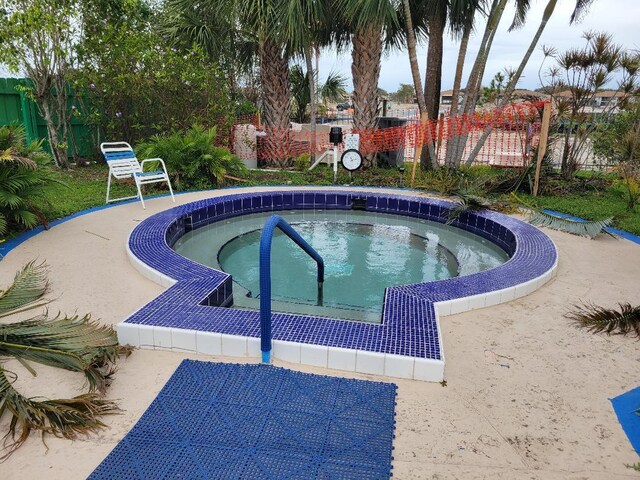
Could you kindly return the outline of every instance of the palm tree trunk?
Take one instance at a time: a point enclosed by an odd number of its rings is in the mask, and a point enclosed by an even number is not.
[[[371,130],[375,128],[378,111],[378,101],[377,90],[381,64],[382,49],[383,45],[380,25],[368,25],[357,28],[353,36],[352,64],[353,92],[353,103],[354,109],[353,120],[354,130]],[[365,155],[364,167],[372,167],[373,155]],[[366,152],[368,147],[361,136],[361,148]]]
[[[452,95],[452,100],[449,117],[451,122],[456,121],[459,108],[459,101],[462,77],[463,73],[465,60],[470,36],[472,29],[471,20],[464,28],[459,49],[454,80]],[[445,165],[449,166],[453,165],[451,159],[455,152],[457,145],[456,140],[449,138],[447,141],[447,146],[445,154]]]
[[[405,26],[407,37],[407,43],[410,63],[416,96],[421,116],[426,113],[428,121],[432,119],[428,115],[424,93],[422,86],[422,81],[417,56],[417,43],[414,30],[410,7],[409,0],[403,0],[403,5],[405,16]],[[431,160],[430,164],[422,168],[426,169],[430,166],[434,169],[438,167],[434,145],[432,141],[427,140],[426,142],[422,142],[421,156]],[[421,133],[422,121],[418,131]],[[426,153],[422,154],[427,148]]]
[[[495,34],[507,4],[507,0],[493,0],[480,47],[468,79],[460,113],[468,115],[474,113],[485,67]],[[465,133],[460,135],[453,140],[449,139],[446,160],[447,166],[456,167],[461,163],[468,136],[469,135]]]
[[[447,13],[446,8],[439,8],[428,18],[429,34],[429,41],[428,45],[426,75],[424,89],[426,107],[429,118],[434,119],[438,118],[440,101],[443,52],[443,38],[446,25]]]
[[[278,167],[290,167],[291,159],[289,153],[290,102],[289,91],[288,61],[281,47],[270,39],[265,39],[259,47],[260,69],[264,97],[263,112],[263,118],[267,133],[265,141],[265,152],[268,162]]]
[[[355,130],[374,129],[378,110],[377,90],[381,64],[381,57],[383,45],[380,26],[372,25],[358,28],[353,36],[352,67],[352,73],[354,89],[353,94],[354,111],[353,119]]]
[[[452,100],[450,114],[453,115],[458,113],[459,99],[462,78],[467,50],[472,27],[471,29],[471,21],[464,28],[459,49],[453,86]]]
[[[447,17],[447,9],[443,2],[438,2],[438,7],[435,7],[429,14],[427,20],[429,28],[429,39],[427,57],[426,75],[424,88],[425,104],[426,109],[429,119],[438,119],[441,90],[442,63],[443,57],[443,40]],[[421,154],[421,166],[422,170],[427,170],[432,167],[437,165],[437,158],[432,157],[427,144],[432,142],[427,141],[423,146]]]
[[[309,86],[310,98],[310,121],[311,125],[310,138],[310,160],[312,164],[315,161],[316,147],[316,117],[317,103],[315,79],[317,72],[314,75],[313,58],[313,46],[309,45],[305,50],[305,55],[307,74]]]
[[[498,108],[501,108],[508,103],[520,77],[538,43],[541,36],[548,22],[554,11],[557,4],[557,0],[549,0],[543,14],[541,22],[530,44],[515,73],[506,88],[503,96],[498,105]],[[466,165],[471,165],[493,129],[490,124],[485,130],[467,159]]]
[[[462,112],[469,114],[475,110],[476,103],[488,57],[494,37],[502,17],[507,4],[507,0],[494,0],[487,20],[487,24],[477,56],[468,79],[463,102]]]
[[[409,55],[410,66],[413,79],[416,96],[420,114],[427,112],[424,94],[422,88],[422,81],[416,52],[417,48],[417,43],[415,35],[411,13],[409,0],[403,0],[403,4],[405,19],[405,26],[407,38],[407,44]]]

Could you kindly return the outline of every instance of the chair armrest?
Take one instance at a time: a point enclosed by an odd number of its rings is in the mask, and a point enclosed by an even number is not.
[[[161,165],[163,170],[167,175],[167,171],[165,163],[161,158],[150,158],[141,161],[140,164],[142,171],[144,171],[144,164],[147,162],[159,162]]]

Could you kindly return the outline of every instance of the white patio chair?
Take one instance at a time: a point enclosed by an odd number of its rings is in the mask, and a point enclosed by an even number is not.
[[[127,142],[106,142],[99,145],[109,167],[109,173],[106,199],[106,203],[135,198],[139,198],[143,207],[146,209],[141,190],[141,185],[153,183],[166,182],[168,186],[173,202],[176,203],[164,161],[159,158],[152,158],[143,160],[139,163],[132,148]],[[112,176],[117,180],[132,178],[135,182],[138,194],[137,196],[122,197],[113,199],[109,199]],[[144,165],[149,162],[158,162],[163,170],[144,171]]]

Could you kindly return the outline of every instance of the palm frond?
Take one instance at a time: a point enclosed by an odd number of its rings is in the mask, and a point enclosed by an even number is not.
[[[92,393],[80,395],[70,399],[56,399],[52,400],[28,398],[20,394],[13,386],[14,377],[11,381],[6,370],[0,365],[0,419],[6,413],[10,415],[9,430],[4,438],[4,444],[0,454],[0,461],[5,460],[28,439],[31,432],[35,430],[40,432],[44,441],[45,435],[49,434],[59,438],[76,439],[81,435],[91,434],[106,426],[99,418],[103,415],[115,414],[120,411],[114,402],[102,399],[98,394]]]
[[[553,229],[576,235],[592,238],[601,233],[605,233],[612,236],[614,236],[604,229],[612,224],[613,217],[601,220],[580,222],[563,218],[541,211],[532,211],[528,220],[533,225],[543,227],[547,227]]]
[[[47,278],[47,267],[45,263],[36,264],[34,260],[24,266],[22,270],[18,271],[11,286],[5,291],[0,291],[0,318],[15,312],[17,310],[28,305],[34,308],[43,304],[42,302],[36,305],[33,303],[40,299],[48,292],[49,284]]]
[[[0,325],[0,356],[12,356],[27,361],[31,361],[72,371],[81,372],[86,376],[90,391],[105,392],[115,370],[116,361],[120,355],[128,355],[131,351],[130,347],[119,346],[113,327],[92,321],[89,315],[68,317],[59,315],[53,319],[47,319],[47,314],[24,321]]]
[[[38,166],[36,162],[31,159],[21,155],[15,153],[14,149],[11,147],[4,150],[0,151],[0,162],[12,162],[16,164],[21,165],[30,169],[35,170]]]
[[[609,335],[614,334],[619,334],[623,335],[632,334],[640,339],[640,306],[633,306],[628,303],[619,303],[619,310],[604,308],[593,304],[575,305],[576,310],[565,314],[565,317],[574,321],[578,326],[587,328],[589,332],[598,333],[604,332]]]
[[[579,21],[581,17],[585,12],[593,1],[594,0],[576,0],[574,10],[570,18],[570,23],[572,24]]]
[[[482,197],[461,192],[458,192],[456,202],[457,205],[453,208],[449,210],[447,217],[447,224],[451,224],[463,214],[467,212],[474,211],[488,210],[492,208],[492,204],[489,200]]]
[[[529,10],[531,6],[531,2],[528,0],[516,0],[515,5],[515,10],[514,18],[510,27],[509,26],[509,31],[512,31],[518,29],[524,25],[526,21],[526,17]]]

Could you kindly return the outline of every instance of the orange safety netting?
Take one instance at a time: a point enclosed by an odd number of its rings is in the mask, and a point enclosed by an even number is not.
[[[371,156],[378,153],[401,152],[406,160],[412,161],[416,156],[416,146],[432,141],[439,163],[444,163],[447,147],[453,142],[463,150],[462,161],[464,162],[487,128],[491,126],[491,131],[473,163],[501,166],[523,166],[529,162],[532,152],[539,140],[541,113],[545,102],[525,102],[511,104],[503,108],[479,111],[471,115],[441,115],[439,119],[421,123],[416,115],[407,115],[404,125],[366,130],[355,130],[349,118],[336,119],[327,124],[318,124],[314,133],[309,125],[294,125],[294,128],[283,130],[264,128],[258,131],[259,135],[253,148],[258,159],[268,164],[273,159],[295,158],[312,150],[319,154],[331,148],[329,133],[330,127],[341,126],[344,134],[359,133],[359,149],[363,155]],[[257,115],[250,115],[236,120],[233,132],[241,125],[252,125],[259,128]],[[246,149],[239,147],[232,132],[229,139],[234,152],[241,156]],[[251,143],[252,139],[246,137],[243,143]]]

